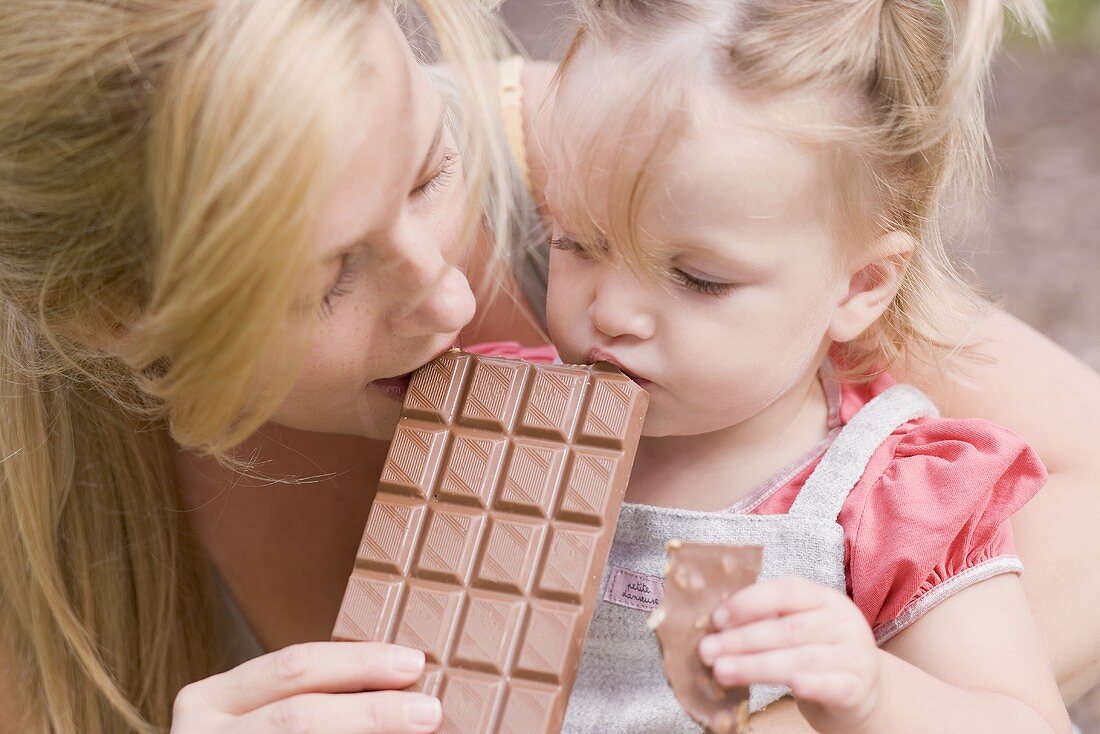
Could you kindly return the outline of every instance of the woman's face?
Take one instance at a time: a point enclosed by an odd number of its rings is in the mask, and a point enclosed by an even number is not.
[[[398,418],[408,374],[454,345],[459,331],[472,319],[476,303],[464,272],[455,266],[466,203],[464,180],[451,136],[443,122],[444,102],[425,72],[419,68],[401,31],[390,15],[380,13],[366,40],[365,104],[338,152],[340,173],[320,212],[320,224],[314,247],[324,266],[326,295],[304,366],[287,400],[273,417],[274,422],[300,429],[389,439]]]

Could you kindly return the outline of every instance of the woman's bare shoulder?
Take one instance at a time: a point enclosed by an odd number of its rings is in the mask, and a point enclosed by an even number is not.
[[[1038,452],[1052,473],[1070,470],[1086,462],[1100,463],[1095,447],[1095,421],[1100,412],[1100,375],[1054,342],[1010,314],[997,310],[985,322],[977,350],[979,359],[951,373],[926,370],[894,371],[900,378],[915,383],[931,395],[944,415],[983,418],[1012,429],[1025,438]]]

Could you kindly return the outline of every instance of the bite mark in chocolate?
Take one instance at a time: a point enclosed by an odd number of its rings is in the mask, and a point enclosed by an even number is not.
[[[710,669],[703,664],[697,651],[703,637],[716,631],[711,622],[711,615],[718,606],[737,591],[755,582],[760,572],[762,549],[754,546],[739,547],[672,540],[667,547],[669,558],[663,597],[660,607],[649,616],[648,624],[655,633],[661,650],[665,674],[670,686],[686,712],[707,731],[716,734],[748,734],[748,687],[725,688],[717,684]]]

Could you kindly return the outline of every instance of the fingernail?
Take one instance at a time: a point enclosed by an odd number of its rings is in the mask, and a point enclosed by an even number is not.
[[[420,696],[406,703],[405,711],[407,722],[414,725],[433,726],[438,724],[442,717],[442,713],[440,701],[434,697]]]
[[[725,657],[716,661],[713,666],[713,672],[716,677],[726,680],[731,680],[738,670],[738,666],[732,658]]]
[[[724,627],[729,621],[729,611],[724,607],[720,607],[713,613],[712,617],[714,624],[719,627]]]
[[[397,672],[404,673],[417,673],[421,672],[424,666],[424,655],[423,651],[407,648],[394,648],[391,663],[392,668]]]
[[[719,640],[714,636],[707,636],[701,641],[699,647],[699,653],[704,662],[710,664],[720,651],[721,645]]]

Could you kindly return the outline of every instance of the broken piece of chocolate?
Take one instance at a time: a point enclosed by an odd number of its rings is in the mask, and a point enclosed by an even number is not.
[[[441,698],[444,718],[438,731],[453,734],[551,734],[560,731],[648,406],[648,394],[611,365],[576,366],[548,365],[463,353],[454,349],[414,373],[333,633],[333,639],[383,641],[423,649],[428,667],[415,689]]]
[[[724,688],[716,683],[710,669],[703,664],[698,653],[698,646],[704,636],[716,631],[711,622],[711,616],[721,603],[737,591],[755,582],[760,572],[762,548],[754,546],[731,546],[673,541],[666,546],[669,556],[662,605],[649,616],[649,627],[654,630],[662,654],[664,671],[670,686],[686,712],[707,731],[716,734],[741,734],[747,731],[749,691],[747,687]]]

